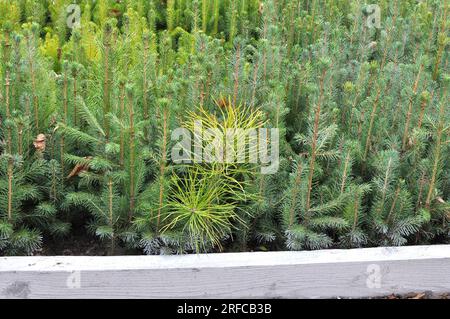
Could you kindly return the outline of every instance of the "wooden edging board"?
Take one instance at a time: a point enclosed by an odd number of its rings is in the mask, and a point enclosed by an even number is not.
[[[432,245],[428,246],[417,246],[307,251],[256,252],[154,256],[96,256],[0,257],[0,298],[304,298],[367,297],[414,292],[431,291],[437,293],[450,292],[450,245]]]

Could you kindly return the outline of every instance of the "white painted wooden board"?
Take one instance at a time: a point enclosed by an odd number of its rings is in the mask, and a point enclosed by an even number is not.
[[[365,297],[398,293],[419,292],[430,290],[437,293],[450,292],[450,245],[435,245],[429,246],[387,247],[361,249],[290,252],[264,252],[209,254],[174,256],[122,256],[100,257],[78,256],[35,257],[0,257],[0,298],[310,298],[345,297]]]

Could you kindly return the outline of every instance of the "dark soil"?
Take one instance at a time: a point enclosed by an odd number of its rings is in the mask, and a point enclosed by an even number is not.
[[[68,237],[64,237],[57,241],[54,239],[48,242],[44,242],[43,248],[38,252],[33,255],[37,256],[56,256],[60,255],[85,256],[103,256],[112,255],[112,254],[109,248],[97,238],[92,236],[80,235],[75,234]],[[114,253],[113,255],[141,255],[144,253],[140,250],[137,250],[120,247],[115,247]]]
[[[75,234],[68,237],[63,237],[58,240],[54,239],[50,241],[44,243],[43,248],[37,253],[35,255],[51,256],[60,255],[94,256],[103,256],[108,255],[109,251],[100,243],[97,238],[91,238],[87,236],[78,234],[79,235]]]
[[[63,255],[82,256],[95,256],[118,255],[139,255],[143,254],[142,250],[130,249],[118,246],[115,247],[113,255],[110,249],[108,243],[102,241],[97,237],[87,231],[86,224],[82,217],[79,219],[72,222],[72,229],[70,235],[66,237],[55,238],[44,236],[44,241],[41,250],[36,252],[34,256],[59,256]]]

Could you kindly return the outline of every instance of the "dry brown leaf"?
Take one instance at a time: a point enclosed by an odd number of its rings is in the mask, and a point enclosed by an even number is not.
[[[258,10],[259,14],[263,14],[264,10],[264,5],[262,1],[261,3],[260,1]]]
[[[34,146],[37,151],[41,152],[45,151],[46,145],[46,138],[44,134],[38,134],[36,138],[33,143]]]
[[[75,176],[78,176],[80,173],[88,170],[88,163],[84,163],[86,164],[76,164],[75,166],[72,170],[67,177],[67,179],[69,179]],[[92,156],[86,156],[88,157],[83,157],[89,162],[92,158]]]

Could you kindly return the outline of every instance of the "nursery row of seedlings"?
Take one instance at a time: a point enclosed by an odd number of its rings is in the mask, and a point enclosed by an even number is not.
[[[309,249],[448,242],[450,213],[450,168],[448,87],[449,5],[446,1],[380,1],[381,23],[379,29],[367,23],[372,13],[359,1],[289,1],[285,0],[193,1],[78,1],[81,11],[78,28],[71,28],[66,19],[69,1],[0,1],[1,56],[0,71],[0,140],[0,254],[33,254],[41,248],[43,237],[54,241],[71,235],[75,221],[81,219],[88,230],[102,240],[112,255],[119,248],[140,249],[149,254],[228,250]],[[175,142],[171,137],[174,129],[182,127],[192,130],[198,121],[223,133],[231,129],[279,128],[279,170],[273,174],[261,174],[258,165],[247,163],[213,163],[175,164],[170,155]]]

